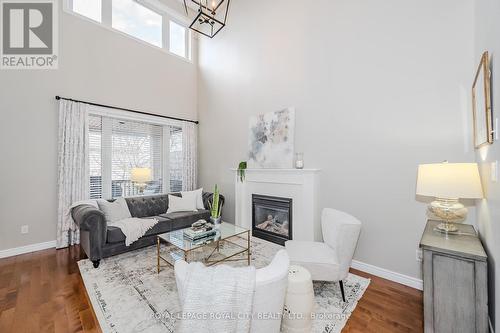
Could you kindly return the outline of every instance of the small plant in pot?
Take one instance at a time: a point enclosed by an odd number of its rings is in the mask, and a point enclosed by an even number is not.
[[[220,204],[220,200],[219,191],[217,185],[215,185],[214,193],[213,194],[212,201],[209,201],[210,215],[210,221],[215,225],[217,225],[221,223],[221,212],[222,208]]]
[[[247,162],[245,161],[243,161],[239,163],[237,171],[238,177],[241,183],[242,182],[243,182],[245,178],[245,171],[247,168]]]

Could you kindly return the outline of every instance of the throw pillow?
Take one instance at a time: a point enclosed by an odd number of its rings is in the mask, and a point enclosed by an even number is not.
[[[181,192],[182,197],[185,197],[185,195],[189,195],[193,192],[196,196],[196,208],[199,209],[206,209],[204,205],[203,200],[202,194],[203,192],[203,188],[198,189],[193,191],[185,191]]]
[[[113,202],[109,202],[106,200],[101,199],[97,200],[99,208],[103,213],[105,217],[107,223],[111,223],[127,218],[132,217],[127,204],[123,197],[119,197]]]
[[[183,197],[179,197],[171,195],[168,195],[168,208],[167,213],[182,212],[193,211],[197,211],[196,204],[196,196],[192,195],[190,195]]]

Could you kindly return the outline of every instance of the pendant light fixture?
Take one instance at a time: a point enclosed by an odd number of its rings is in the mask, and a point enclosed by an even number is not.
[[[208,37],[212,38],[225,26],[229,7],[230,0],[184,0],[186,15],[188,15],[188,3],[190,3],[189,7],[197,11],[197,13],[189,28]]]

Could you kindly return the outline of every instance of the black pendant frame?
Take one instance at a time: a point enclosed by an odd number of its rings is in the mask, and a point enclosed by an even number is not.
[[[220,0],[216,6],[212,9],[208,8],[207,6],[202,4],[202,0],[199,1],[195,0],[191,0],[198,8],[198,12],[194,19],[188,28],[210,38],[214,37],[225,27],[230,4],[230,0]],[[226,5],[223,22],[219,19],[215,18],[217,12],[224,4]],[[199,24],[207,24],[211,26],[210,33],[205,32],[195,27]],[[184,0],[186,15],[188,14],[188,9],[187,5],[186,0]],[[219,27],[214,29],[217,24]]]

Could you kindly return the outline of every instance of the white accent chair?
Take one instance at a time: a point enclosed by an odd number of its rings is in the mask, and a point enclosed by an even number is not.
[[[279,250],[270,264],[263,268],[256,270],[256,284],[252,309],[253,316],[251,324],[250,332],[255,333],[263,332],[270,333],[280,332],[281,318],[283,311],[285,296],[287,287],[290,262],[287,252],[284,250]],[[187,268],[189,264],[183,260],[180,260],[175,263],[175,275],[180,302],[182,307],[184,300],[183,290]],[[268,315],[273,314],[272,318]]]
[[[297,265],[305,267],[311,274],[313,280],[339,282],[343,301],[346,302],[343,281],[347,277],[359,236],[361,228],[361,222],[349,214],[330,208],[324,208],[322,214],[322,232],[324,242],[300,241],[289,241],[285,242],[285,247],[288,253],[292,265]]]

